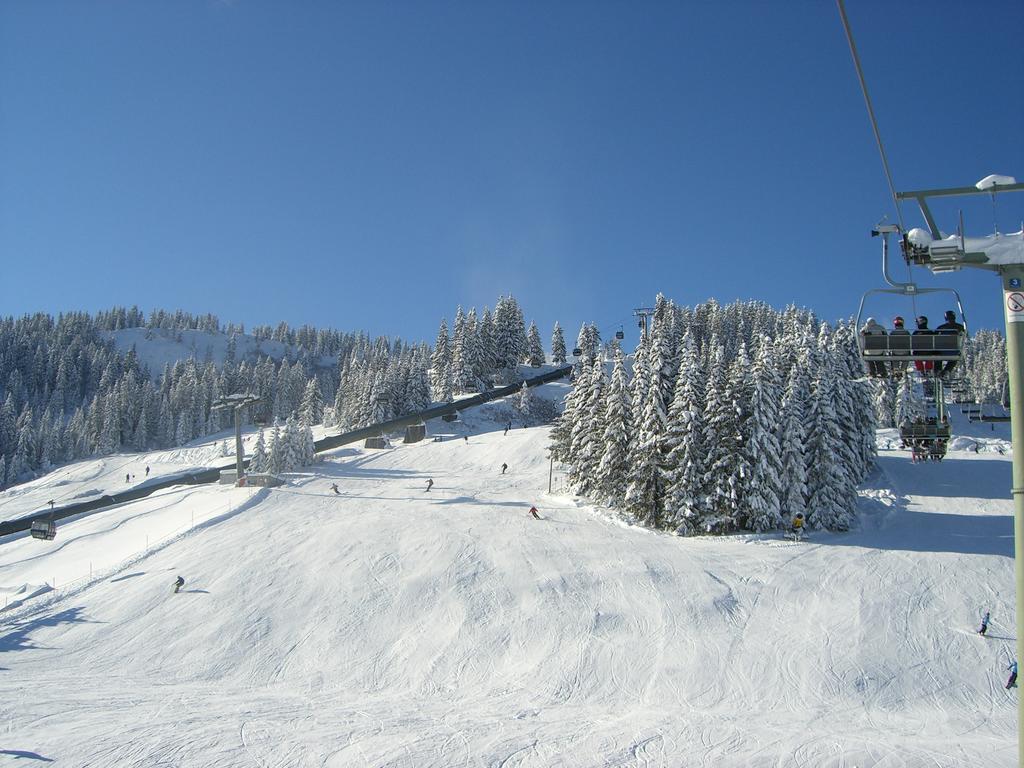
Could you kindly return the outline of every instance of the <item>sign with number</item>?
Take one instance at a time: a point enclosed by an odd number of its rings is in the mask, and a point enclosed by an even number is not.
[[[1021,288],[1021,282],[1020,278],[1013,277],[1009,279],[1009,284],[1011,288]]]
[[[1005,309],[1007,322],[1024,322],[1024,293],[1017,291],[1005,291]]]

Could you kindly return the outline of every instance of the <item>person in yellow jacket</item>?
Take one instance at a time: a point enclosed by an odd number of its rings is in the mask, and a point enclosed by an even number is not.
[[[792,533],[796,539],[800,539],[803,533],[805,521],[803,513],[798,513],[794,518],[792,522]]]

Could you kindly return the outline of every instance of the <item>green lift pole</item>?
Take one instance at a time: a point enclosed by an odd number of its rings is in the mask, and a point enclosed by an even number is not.
[[[914,263],[926,266],[935,273],[959,270],[964,267],[978,268],[996,272],[1001,278],[1005,321],[1011,421],[1012,463],[1012,494],[1014,505],[1014,566],[1016,629],[1016,661],[1024,659],[1024,258],[1018,263],[993,263],[984,251],[969,251],[962,230],[957,244],[943,239],[927,202],[928,198],[987,194],[992,195],[1009,191],[1024,191],[1024,185],[1009,179],[1000,179],[991,185],[915,191],[895,193],[895,201],[914,200],[918,203],[934,243],[926,248],[913,249],[907,258]],[[1024,709],[1018,701],[1018,765],[1024,766]]]
[[[1012,491],[1014,506],[1014,553],[1016,629],[1016,660],[1024,659],[1024,410],[1024,376],[1021,371],[1024,364],[1024,293],[1021,289],[1024,284],[1024,265],[1013,265],[1000,269],[1003,291],[1008,365],[1012,447]],[[1024,709],[1018,702],[1018,765],[1024,766]],[[1021,299],[1018,305],[1018,295]]]

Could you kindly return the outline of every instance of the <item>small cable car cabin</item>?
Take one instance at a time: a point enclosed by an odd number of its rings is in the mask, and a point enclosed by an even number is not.
[[[54,521],[50,520],[33,520],[30,527],[30,533],[33,538],[45,540],[54,540],[56,533],[56,525]]]
[[[577,347],[575,348],[574,348],[572,353],[574,357],[579,357],[582,353],[582,352],[581,348]]]

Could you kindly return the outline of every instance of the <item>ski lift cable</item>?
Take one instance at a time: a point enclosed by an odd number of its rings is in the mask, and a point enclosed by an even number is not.
[[[865,102],[875,139],[877,144],[886,178],[896,211],[901,230],[904,226],[901,208],[876,119],[852,33],[845,11],[843,0],[836,0],[841,19]]]

